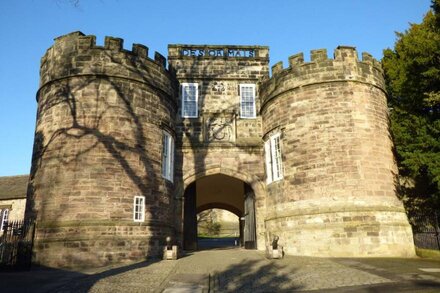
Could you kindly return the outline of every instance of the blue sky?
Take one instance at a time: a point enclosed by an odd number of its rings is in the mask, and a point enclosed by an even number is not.
[[[288,56],[303,51],[308,61],[310,49],[327,48],[330,58],[337,45],[349,45],[357,47],[358,52],[366,51],[378,59],[382,59],[382,49],[394,46],[395,32],[407,30],[410,22],[419,24],[430,5],[430,0],[265,0],[180,1],[163,0],[159,1],[147,0],[80,0],[80,7],[73,7],[68,0],[0,0],[0,176],[28,174],[30,169],[36,112],[35,94],[38,89],[40,59],[55,37],[74,31],[97,35],[97,44],[102,44],[105,35],[123,38],[125,48],[130,49],[132,43],[144,44],[150,48],[150,57],[155,50],[166,56],[168,44],[210,44],[265,45],[270,46],[271,65],[283,60],[286,65]]]

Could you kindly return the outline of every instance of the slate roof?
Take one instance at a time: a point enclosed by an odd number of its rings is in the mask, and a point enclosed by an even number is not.
[[[27,187],[29,175],[19,175],[17,176],[6,176],[0,177],[0,200],[26,198]]]

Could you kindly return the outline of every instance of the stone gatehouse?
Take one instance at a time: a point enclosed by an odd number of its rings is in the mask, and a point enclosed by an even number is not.
[[[277,62],[269,75],[269,48],[264,46],[168,45],[168,60],[157,52],[150,60],[147,47],[134,43],[131,51],[123,49],[123,39],[106,37],[104,46],[97,46],[93,36],[75,32],[55,39],[55,43],[42,58],[36,130],[26,215],[36,219],[35,262],[54,267],[100,266],[111,263],[139,260],[159,255],[166,237],[171,236],[185,249],[197,249],[196,213],[211,208],[223,208],[241,217],[241,239],[245,248],[263,250],[276,234],[287,254],[317,256],[410,256],[414,254],[412,234],[403,206],[396,196],[396,169],[389,132],[385,88],[380,64],[365,52],[360,61],[354,47],[338,47],[330,59],[324,49],[311,51],[311,62],[305,62],[303,54],[291,55],[287,69]]]

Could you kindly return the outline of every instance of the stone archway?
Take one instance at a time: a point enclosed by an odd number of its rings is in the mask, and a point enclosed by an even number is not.
[[[240,180],[250,185],[256,194],[257,198],[262,197],[264,192],[264,184],[258,176],[252,175],[240,169],[235,166],[230,166],[226,167],[224,166],[220,167],[215,164],[213,165],[208,165],[201,167],[197,165],[197,166],[192,169],[202,169],[202,171],[196,172],[190,172],[183,176],[183,189],[185,189],[191,184],[200,178],[212,175],[220,174],[235,178]]]
[[[240,237],[245,248],[254,249],[257,247],[256,242],[255,194],[253,188],[247,183],[241,179],[220,173],[217,173],[198,177],[186,187],[184,192],[183,225],[183,245],[186,250],[197,250],[197,223],[196,216],[199,211],[209,208],[222,208],[230,211],[240,217]]]
[[[231,205],[225,204],[227,203],[215,202],[211,202],[213,203],[209,203],[199,206],[197,206],[197,213],[199,213],[209,209],[222,209],[230,212],[233,214],[234,214],[239,217],[242,215],[242,211]]]

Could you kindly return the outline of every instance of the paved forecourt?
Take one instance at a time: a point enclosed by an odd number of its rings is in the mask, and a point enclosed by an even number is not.
[[[324,292],[440,292],[440,261],[415,258],[347,258],[343,259],[288,256],[281,260],[267,260],[261,252],[236,248],[204,250],[190,253],[176,261],[150,261],[119,267],[108,267],[104,269],[77,273],[59,270],[36,268],[28,272],[0,273],[0,283],[7,292],[69,292],[163,292],[168,293],[191,292],[284,292],[317,290]]]

